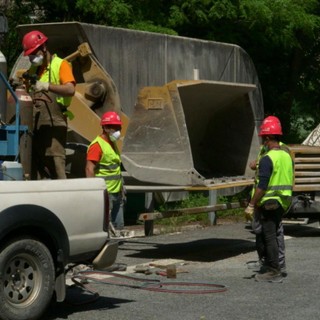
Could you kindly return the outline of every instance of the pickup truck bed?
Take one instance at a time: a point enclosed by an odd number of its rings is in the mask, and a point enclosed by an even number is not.
[[[81,179],[25,181],[0,181],[0,310],[2,319],[38,319],[45,310],[51,300],[54,290],[58,301],[63,301],[65,297],[65,267],[70,263],[90,264],[99,269],[109,266],[115,261],[117,253],[117,242],[110,242],[108,231],[108,224],[109,210],[104,180],[99,178]]]

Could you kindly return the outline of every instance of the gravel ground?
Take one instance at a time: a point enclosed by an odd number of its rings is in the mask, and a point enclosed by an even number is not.
[[[163,234],[150,237],[139,236],[120,242],[117,263],[128,266],[126,272],[119,272],[119,274],[138,277],[142,279],[155,279],[171,283],[177,281],[211,283],[227,286],[226,292],[199,294],[181,294],[152,292],[121,285],[109,285],[98,283],[88,284],[101,295],[99,299],[91,303],[85,303],[91,296],[75,287],[69,288],[66,302],[52,305],[44,319],[77,319],[140,320],[174,320],[249,319],[300,319],[308,320],[318,319],[320,315],[318,300],[320,288],[319,256],[320,250],[320,230],[317,224],[305,226],[289,224],[285,226],[287,267],[288,275],[282,283],[260,283],[253,281],[254,272],[246,267],[247,262],[256,260],[254,237],[243,223],[218,223],[218,225],[204,228],[198,227],[190,228],[179,233]],[[178,270],[185,271],[177,274],[177,279],[171,279],[155,274],[161,264],[175,263]],[[141,274],[134,271],[137,266],[149,266],[151,274]],[[157,268],[150,266],[150,262],[156,264]],[[126,284],[131,284],[128,280],[124,280]]]

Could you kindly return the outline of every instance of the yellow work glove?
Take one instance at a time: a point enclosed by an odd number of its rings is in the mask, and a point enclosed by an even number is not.
[[[253,219],[254,209],[254,205],[250,204],[249,204],[245,210],[244,209],[246,221],[252,221]]]

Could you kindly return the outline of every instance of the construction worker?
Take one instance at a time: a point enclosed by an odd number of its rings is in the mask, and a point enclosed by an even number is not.
[[[281,148],[280,138],[282,134],[281,124],[278,118],[272,116],[265,118],[262,124],[258,135],[262,137],[263,146],[265,153],[261,155],[258,165],[258,176],[254,188],[253,195],[248,206],[245,210],[247,217],[255,215],[258,222],[261,228],[261,234],[257,239],[257,248],[259,256],[265,255],[265,266],[260,273],[255,276],[256,281],[281,282],[283,278],[279,261],[279,243],[277,240],[281,226],[282,215],[287,211],[291,203],[293,180],[293,163],[290,155],[285,148]]]
[[[65,166],[66,155],[65,152],[67,132],[67,115],[71,113],[67,109],[71,102],[72,97],[75,93],[75,86],[76,82],[72,72],[72,68],[67,61],[60,58],[55,54],[51,55],[47,47],[48,38],[41,32],[36,30],[28,33],[23,37],[22,44],[24,52],[24,56],[28,56],[31,63],[31,66],[24,77],[29,81],[28,90],[33,99],[34,105],[33,152],[32,157],[33,161],[33,179],[36,171],[37,179],[43,179],[47,178],[54,179],[66,179]]]
[[[247,263],[247,267],[250,269],[255,269],[262,270],[265,266],[266,259],[265,248],[262,237],[261,232],[261,219],[259,211],[255,210],[253,216],[249,215],[248,214],[247,218],[251,223],[252,231],[256,236],[256,245],[259,261],[252,261]],[[279,263],[282,275],[285,276],[286,274],[285,245],[284,236],[284,230],[283,223],[281,222],[277,231],[277,241],[279,249]],[[258,165],[261,158],[266,152],[265,146],[262,146],[258,155],[257,160],[250,162],[249,167],[253,170],[255,170],[255,186],[258,182]],[[290,154],[290,150],[284,143],[280,142],[280,148]],[[253,188],[251,196],[253,196],[254,188]]]
[[[120,117],[116,112],[108,111],[101,118],[102,133],[93,140],[89,146],[87,151],[86,174],[87,177],[101,177],[105,179],[107,192],[108,190],[109,199],[111,222],[110,226],[119,232],[116,236],[120,236],[120,231],[124,228],[124,223],[123,204],[124,200],[123,189],[123,182],[121,174],[121,160],[119,151],[115,142],[120,138],[122,123]]]

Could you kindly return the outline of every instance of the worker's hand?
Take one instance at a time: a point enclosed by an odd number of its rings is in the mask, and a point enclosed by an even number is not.
[[[245,211],[245,217],[247,221],[251,221],[253,220],[254,210],[254,205],[250,204],[249,204],[245,210],[244,213]]]
[[[257,162],[255,159],[253,162],[252,160],[249,164],[249,168],[253,170],[256,170],[257,166]]]
[[[36,83],[34,87],[34,89],[36,92],[43,91],[48,91],[49,89],[49,82],[36,81]]]
[[[127,195],[126,197],[127,192],[125,187],[126,186],[122,185],[121,194],[122,192],[122,199],[124,203],[127,201]]]

